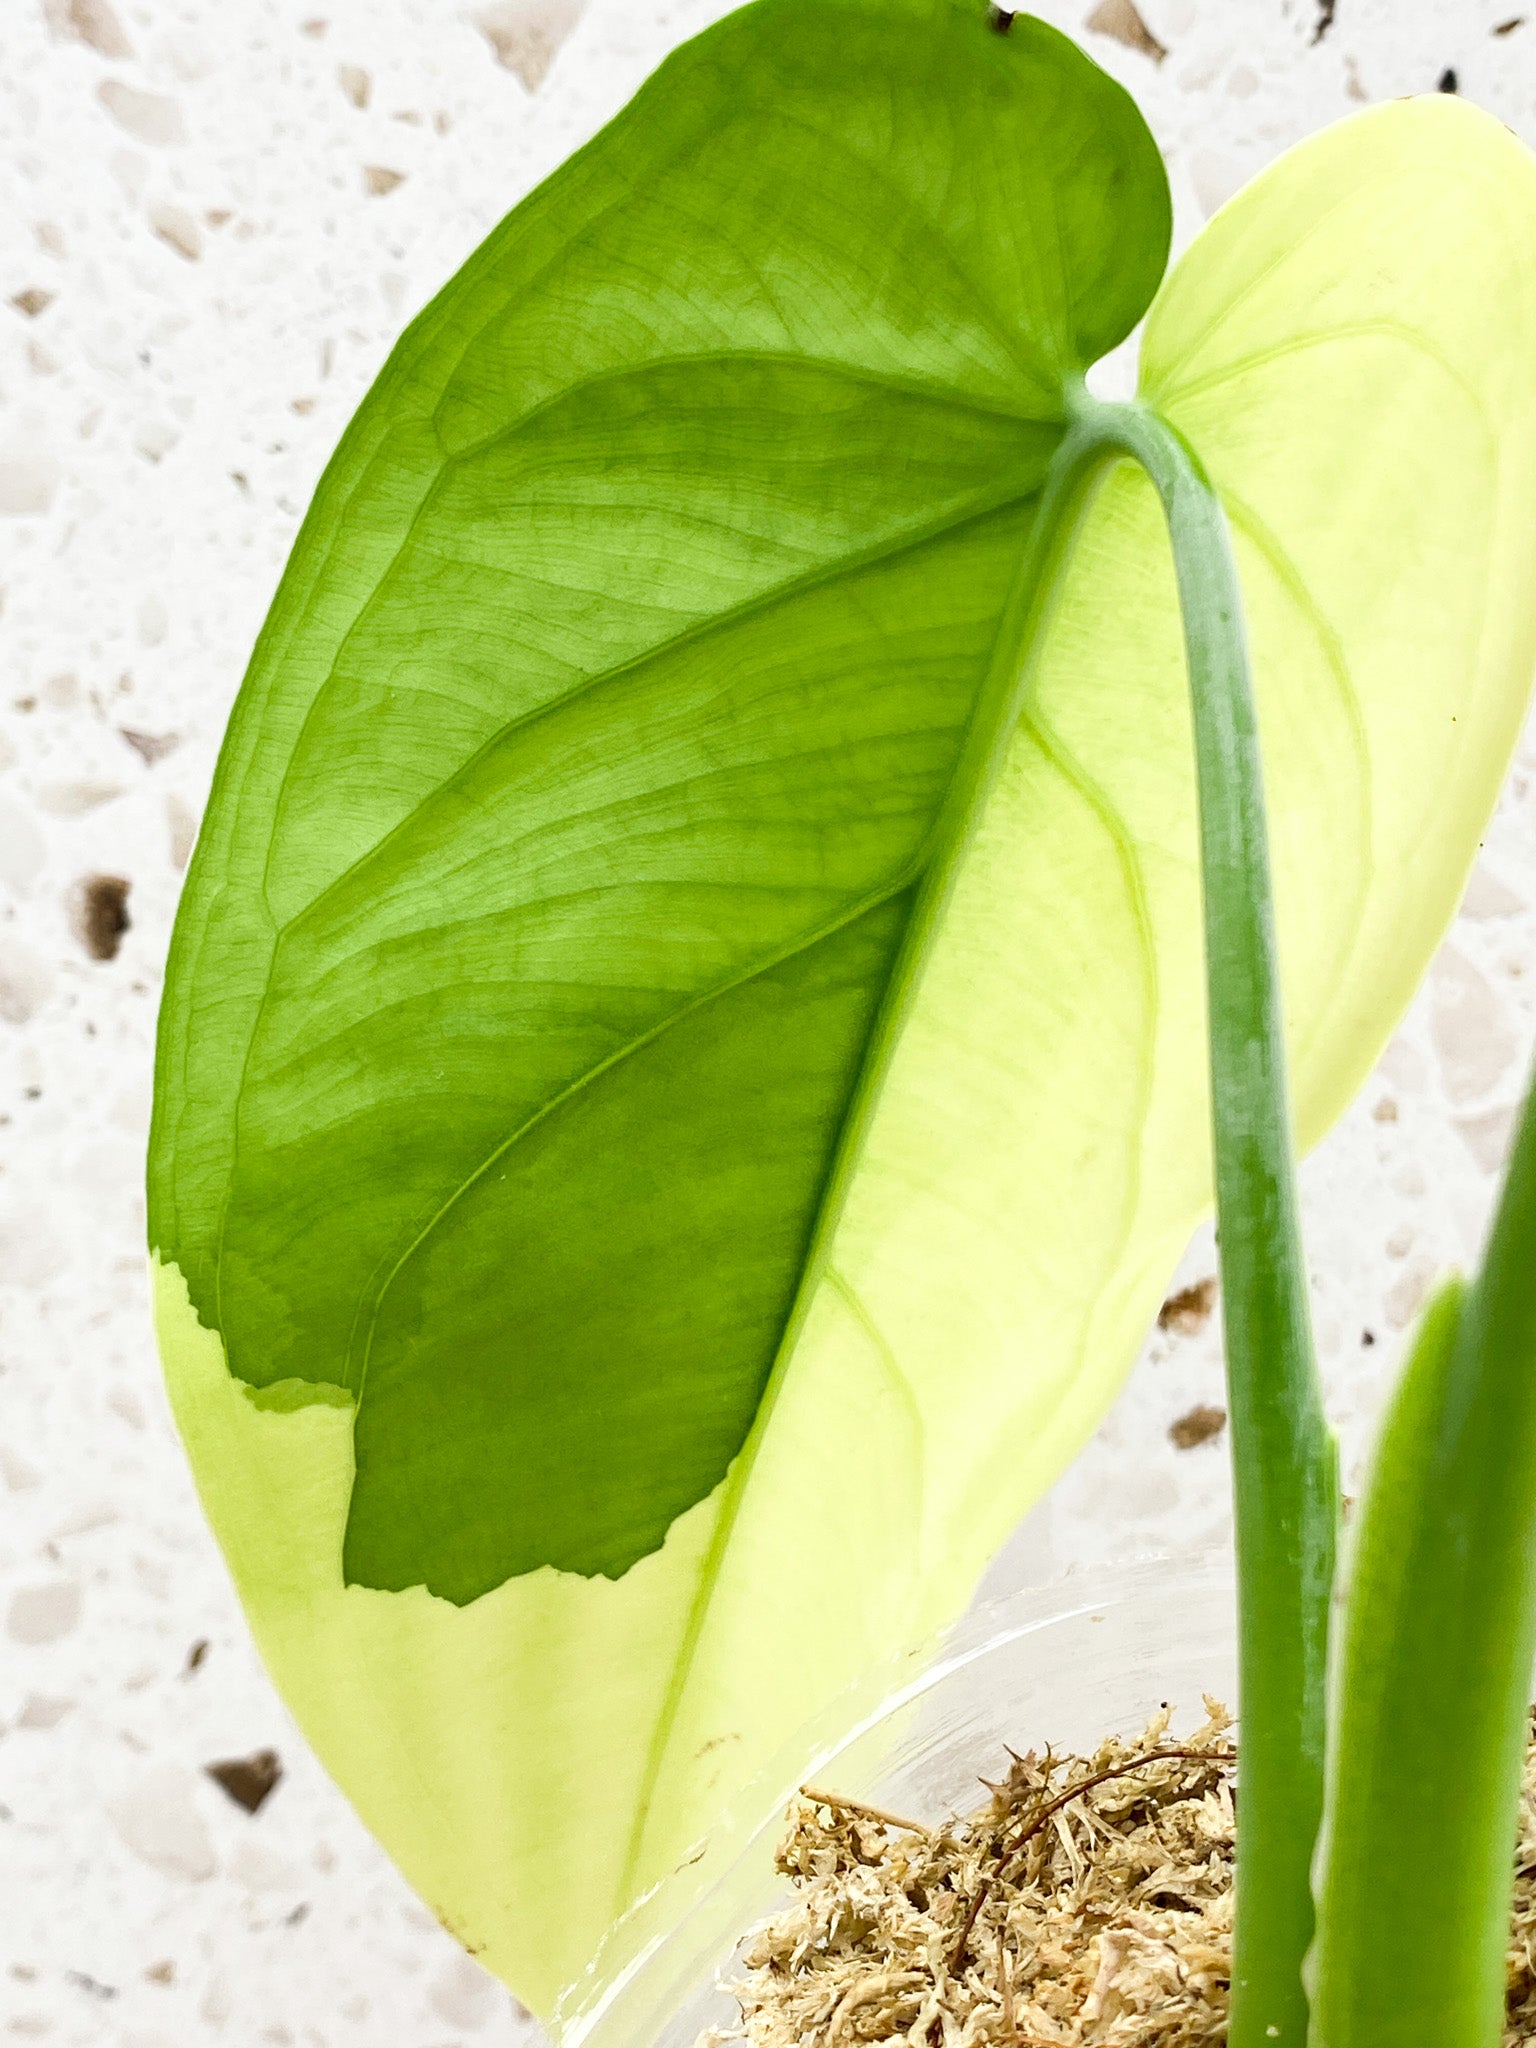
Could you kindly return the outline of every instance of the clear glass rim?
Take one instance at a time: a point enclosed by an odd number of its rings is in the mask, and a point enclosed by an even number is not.
[[[1149,1553],[1123,1563],[1075,1569],[1060,1577],[978,1600],[959,1622],[921,1646],[881,1665],[809,1723],[725,1808],[716,1823],[671,1873],[645,1893],[611,1929],[588,1969],[563,1993],[550,2024],[561,2048],[649,2048],[647,2034],[634,2028],[635,2008],[653,2012],[667,2006],[670,1981],[692,1982],[705,1955],[726,1955],[747,1926],[731,1914],[735,1883],[744,1865],[771,1860],[789,1799],[804,1782],[839,1784],[837,1761],[981,1660],[994,1658],[1027,1638],[1174,1596],[1230,1609],[1235,1639],[1235,1569],[1230,1551],[1206,1550],[1189,1553]]]

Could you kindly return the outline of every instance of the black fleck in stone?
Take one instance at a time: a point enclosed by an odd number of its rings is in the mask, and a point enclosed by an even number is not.
[[[205,1767],[207,1775],[217,1783],[233,1801],[253,1815],[257,1812],[279,1783],[283,1773],[277,1752],[265,1748],[247,1757],[216,1762]]]

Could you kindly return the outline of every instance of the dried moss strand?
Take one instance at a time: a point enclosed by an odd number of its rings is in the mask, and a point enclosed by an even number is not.
[[[1157,1762],[1183,1759],[1235,1763],[1236,1750],[1217,1752],[1206,1750],[1166,1748],[1137,1757],[1087,1777],[1041,1807],[1011,1845],[1003,1849],[998,1869],[984,1878],[960,1931],[950,1968],[960,1969],[977,1918],[994,1882],[1007,1881],[1007,1868],[1027,1843],[1060,1811],[1095,1787],[1142,1770]]]
[[[924,1824],[906,1819],[877,1806],[820,1788],[803,1786],[799,1795],[814,1804],[850,1813],[892,1827],[926,1837],[930,1831]]]
[[[919,1829],[886,1809],[812,1788],[795,1803],[779,1864],[794,1880],[794,1898],[748,1945],[738,1986],[739,2021],[705,2040],[761,2048],[860,2048],[876,2041],[906,2048],[1225,2048],[1229,2007],[1234,1821],[1228,1717],[1208,1702],[1210,1721],[1188,1745],[1168,1746],[1166,1713],[1134,1744],[1108,1742],[1091,1758],[1019,1755],[987,1806],[968,1818]],[[1526,1757],[1506,1972],[1505,2048],[1536,2045],[1536,1747]],[[957,1924],[970,1912],[974,1931],[962,1967],[952,1968]]]

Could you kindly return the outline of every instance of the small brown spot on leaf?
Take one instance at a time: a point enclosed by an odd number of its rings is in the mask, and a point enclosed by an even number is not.
[[[1227,1423],[1227,1411],[1219,1406],[1202,1404],[1194,1407],[1170,1425],[1169,1438],[1178,1450],[1190,1450],[1213,1440],[1221,1435]]]
[[[245,1758],[226,1760],[205,1766],[206,1774],[220,1786],[232,1800],[251,1814],[256,1814],[279,1783],[283,1773],[277,1752],[265,1748]]]
[[[151,767],[175,750],[180,744],[180,736],[176,734],[154,734],[131,728],[119,727],[121,738]]]
[[[1204,1327],[1213,1309],[1218,1289],[1217,1279],[1212,1275],[1170,1295],[1159,1310],[1157,1320],[1159,1328],[1185,1334],[1194,1334]]]
[[[404,181],[406,174],[388,167],[365,165],[363,169],[366,189],[371,196],[385,196],[391,193]]]
[[[32,286],[13,295],[10,304],[28,318],[37,318],[55,301],[56,293]]]
[[[695,1753],[695,1760],[701,1760],[715,1750],[730,1742],[739,1742],[743,1739],[740,1732],[733,1731],[708,1739]]]
[[[477,1942],[464,1932],[455,1920],[442,1910],[434,1908],[435,1915],[443,1927],[458,1944],[471,1956],[482,1953],[486,1945],[483,1941]]]
[[[1086,20],[1086,27],[1092,32],[1107,35],[1147,55],[1160,64],[1168,54],[1167,49],[1151,33],[1132,0],[1101,0]]]
[[[994,4],[990,10],[989,19],[990,25],[995,32],[1002,34],[1008,34],[1013,26],[1014,16],[1012,12]]]
[[[76,889],[73,920],[76,934],[92,959],[108,962],[117,955],[123,937],[131,923],[127,907],[131,884],[127,878],[110,875],[95,875],[84,880]]]

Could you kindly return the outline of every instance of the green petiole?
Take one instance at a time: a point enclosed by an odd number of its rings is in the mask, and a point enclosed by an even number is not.
[[[1304,2042],[1309,2020],[1300,1969],[1314,1930],[1309,1868],[1323,1807],[1327,1630],[1338,1521],[1337,1461],[1316,1371],[1297,1218],[1260,752],[1239,586],[1224,514],[1198,459],[1173,427],[1142,406],[1102,404],[1083,392],[1055,465],[1074,475],[1126,455],[1142,466],[1158,493],[1168,525],[1183,617],[1196,753],[1206,945],[1214,1157],[1234,1469],[1243,1765],[1229,2048]]]

